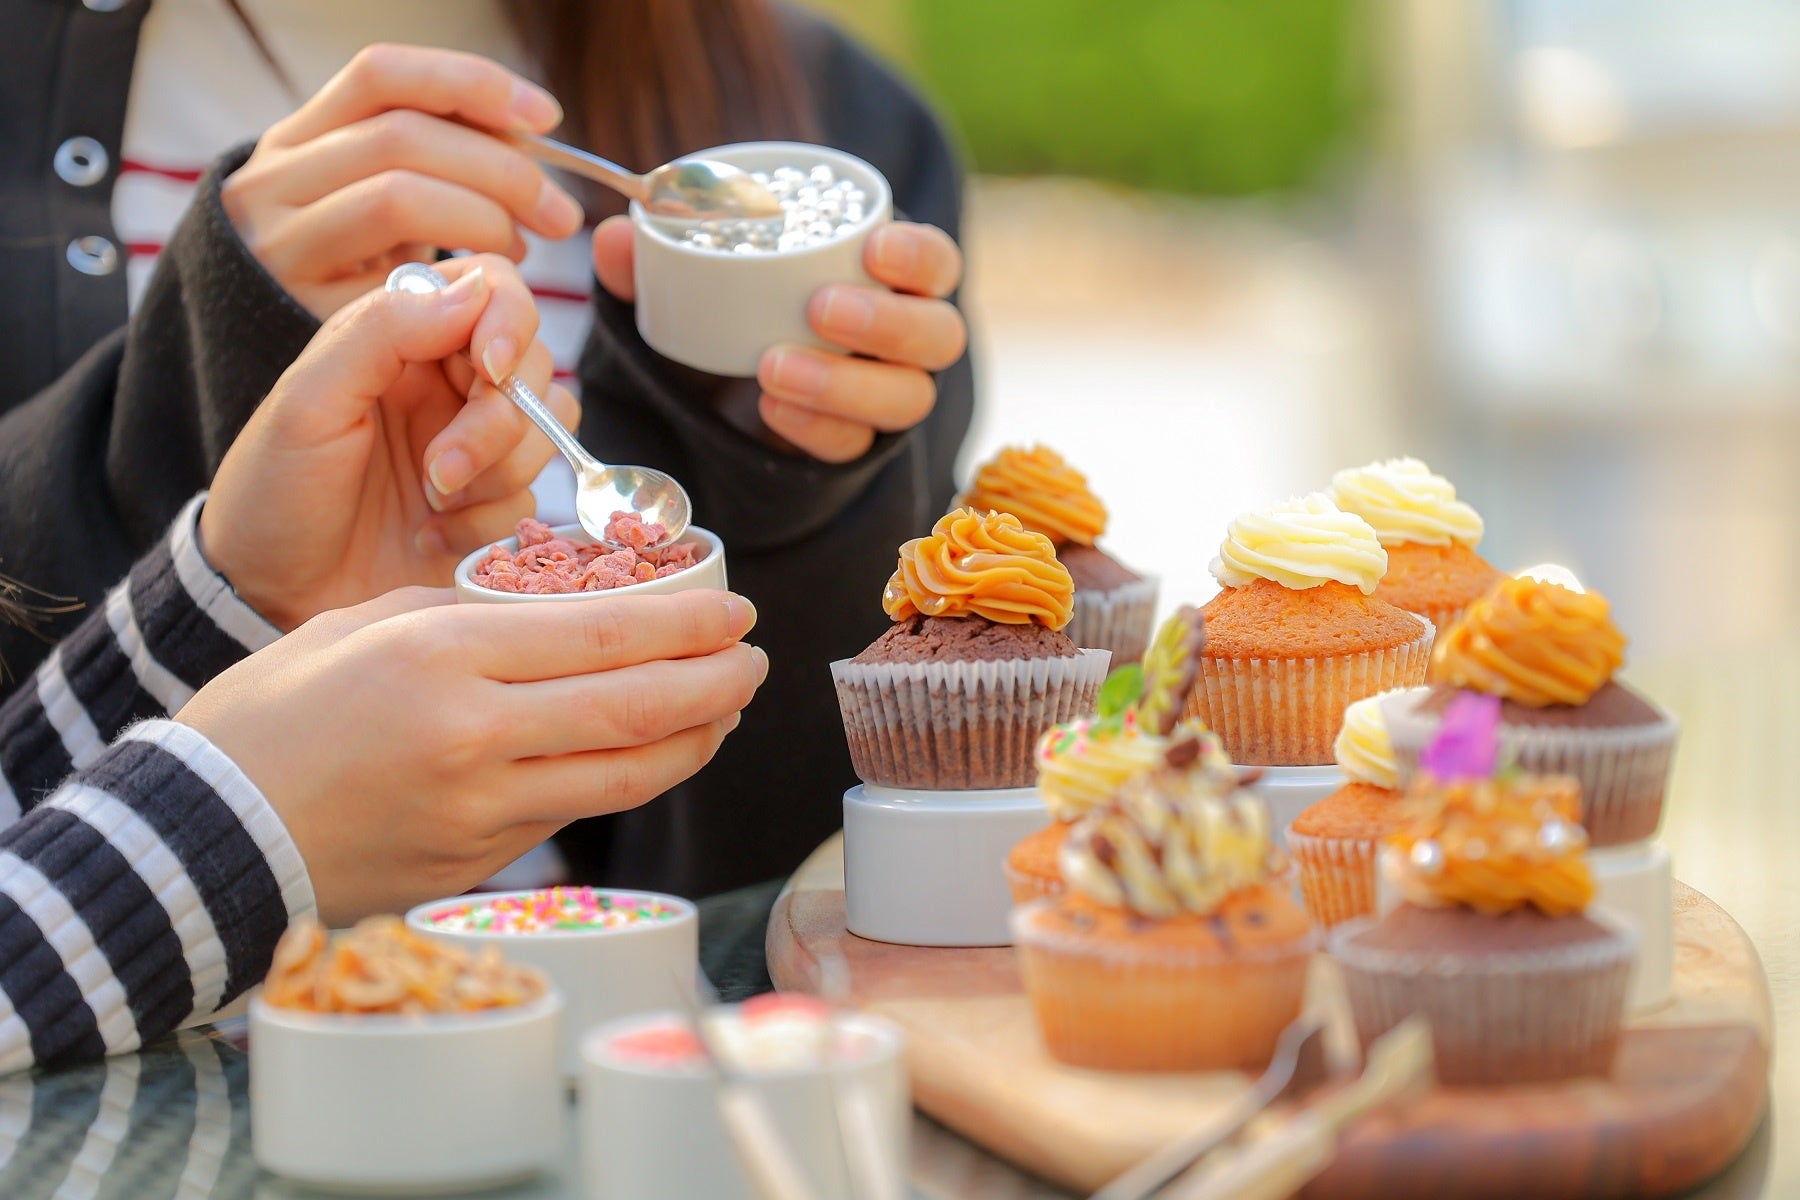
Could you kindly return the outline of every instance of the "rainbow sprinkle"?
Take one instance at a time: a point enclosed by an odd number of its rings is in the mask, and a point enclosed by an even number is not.
[[[427,918],[434,927],[450,932],[516,934],[620,928],[670,920],[684,911],[654,897],[599,891],[589,887],[558,887],[531,893],[467,901],[428,913]]]

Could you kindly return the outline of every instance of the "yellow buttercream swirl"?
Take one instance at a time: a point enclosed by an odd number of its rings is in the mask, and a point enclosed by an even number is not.
[[[1338,471],[1333,477],[1329,495],[1340,509],[1360,516],[1373,527],[1384,546],[1406,543],[1440,546],[1458,544],[1472,549],[1481,541],[1485,523],[1470,505],[1457,500],[1454,486],[1418,459],[1406,457],[1371,463],[1363,467]]]
[[[1580,592],[1525,576],[1505,579],[1468,609],[1461,619],[1440,634],[1432,654],[1432,681],[1480,691],[1532,707],[1582,704],[1609,681],[1623,663],[1625,638],[1611,620],[1609,602],[1594,592]]]
[[[1351,780],[1390,790],[1398,786],[1397,766],[1386,722],[1380,706],[1382,700],[1393,693],[1387,692],[1355,701],[1346,708],[1343,723],[1334,744],[1335,759],[1340,768]]]
[[[1322,492],[1286,502],[1268,511],[1243,514],[1230,523],[1226,538],[1210,568],[1224,587],[1244,587],[1258,579],[1268,579],[1291,589],[1304,590],[1336,581],[1372,595],[1387,569],[1387,556],[1373,528],[1362,518],[1342,511]]]
[[[1256,796],[1205,771],[1161,770],[1129,779],[1111,803],[1088,814],[1074,825],[1058,856],[1064,880],[1098,902],[1156,919],[1184,913],[1211,914],[1234,892],[1262,883],[1282,868],[1282,860],[1270,841],[1268,813]]]
[[[1224,773],[1234,781],[1236,775],[1217,736],[1196,722],[1182,722],[1169,737],[1146,731],[1133,710],[1113,721],[1089,717],[1052,727],[1040,737],[1037,750],[1039,794],[1054,819],[1069,822],[1110,801],[1128,779],[1161,767],[1170,748],[1177,740],[1193,738],[1200,746],[1199,762],[1190,767]]]
[[[1584,857],[1588,839],[1579,823],[1579,786],[1573,778],[1559,776],[1466,780],[1444,785],[1424,775],[1416,780],[1404,801],[1402,826],[1384,840],[1383,867],[1406,901],[1426,907],[1466,906],[1491,916],[1532,905],[1551,917],[1583,911],[1594,896],[1594,882]]]
[[[1066,568],[1059,562],[1048,536],[1026,530],[1016,515],[959,509],[939,519],[930,535],[908,541],[900,549],[898,566],[883,595],[884,610],[897,622],[918,614],[933,617],[979,616],[1002,624],[1026,624],[1034,621],[1056,631],[1067,625],[1073,613],[1073,582]]]
[[[964,507],[1013,513],[1027,528],[1048,535],[1058,545],[1068,542],[1091,546],[1105,531],[1108,515],[1105,507],[1089,488],[1086,477],[1050,448],[1035,446],[1029,449],[1006,447],[978,470],[975,480],[959,503]]]

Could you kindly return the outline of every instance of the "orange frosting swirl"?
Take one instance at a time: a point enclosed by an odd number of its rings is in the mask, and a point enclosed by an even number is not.
[[[1089,488],[1085,476],[1068,464],[1058,453],[1040,445],[1027,450],[1008,446],[980,468],[973,483],[959,503],[980,511],[990,510],[1015,514],[1027,529],[1046,534],[1058,545],[1068,542],[1091,546],[1105,531],[1108,515],[1105,507]]]
[[[1551,917],[1583,911],[1596,890],[1584,856],[1588,841],[1579,823],[1579,786],[1572,777],[1555,776],[1468,780],[1444,784],[1422,775],[1406,795],[1401,826],[1384,840],[1384,868],[1407,901],[1426,907],[1466,906],[1491,916],[1532,905]]]
[[[1603,597],[1526,577],[1507,578],[1469,608],[1462,619],[1440,634],[1433,653],[1432,682],[1468,688],[1532,707],[1582,704],[1609,681],[1623,663],[1625,639],[1610,619],[1610,606]]]
[[[910,540],[901,547],[898,566],[885,591],[882,605],[892,619],[899,622],[917,614],[933,617],[979,616],[1005,625],[1036,622],[1056,631],[1067,625],[1073,614],[1073,583],[1047,536],[1026,530],[1018,517],[1007,513],[979,513],[965,507],[940,518],[929,536]]]

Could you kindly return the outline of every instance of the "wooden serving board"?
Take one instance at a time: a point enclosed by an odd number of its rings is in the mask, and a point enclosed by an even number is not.
[[[1732,1162],[1753,1133],[1766,1103],[1773,1023],[1766,979],[1754,948],[1732,919],[1702,894],[1675,884],[1676,999],[1629,1025],[1612,1078],[1484,1091],[1440,1088],[1405,1108],[1371,1114],[1345,1132],[1336,1162],[1302,1194],[1317,1200],[1516,1200],[1669,1195],[1697,1185]],[[1162,1075],[1100,1072],[1062,1066],[1042,1050],[1010,948],[939,949],[893,945],[861,939],[845,930],[842,851],[840,836],[822,845],[794,877],[773,908],[767,938],[770,975],[782,990],[815,991],[820,954],[840,953],[849,965],[854,1001],[904,1027],[915,1102],[927,1113],[1004,1158],[1070,1189],[1091,1191],[1153,1150],[1219,1116],[1250,1081],[1237,1073]],[[1332,971],[1322,958],[1315,975],[1314,999],[1332,1003]]]

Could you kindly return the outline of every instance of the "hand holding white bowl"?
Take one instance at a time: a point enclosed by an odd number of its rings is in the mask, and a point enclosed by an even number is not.
[[[750,602],[725,592],[694,591],[573,605],[455,605],[449,592],[407,588],[350,610],[327,613],[219,676],[177,714],[233,759],[277,810],[307,865],[323,921],[331,927],[468,889],[575,819],[635,807],[691,775],[710,760],[767,674],[767,657],[740,641],[756,620]]]

